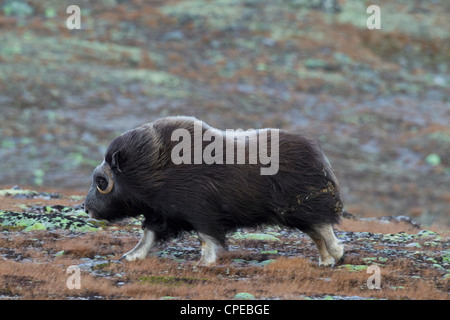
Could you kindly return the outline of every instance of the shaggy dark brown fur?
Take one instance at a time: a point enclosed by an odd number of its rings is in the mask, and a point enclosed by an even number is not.
[[[171,151],[178,142],[170,139],[175,129],[182,128],[188,129],[193,136],[193,124],[197,119],[189,117],[172,117],[161,119],[127,132],[112,141],[106,153],[104,163],[112,169],[113,189],[109,194],[101,194],[96,187],[104,189],[108,179],[100,165],[94,172],[93,183],[85,201],[85,207],[92,217],[111,221],[127,217],[144,216],[143,228],[155,232],[157,240],[163,241],[178,235],[184,231],[197,231],[214,239],[224,245],[226,233],[236,228],[278,224],[311,233],[315,226],[339,223],[342,209],[342,204],[338,182],[327,159],[316,141],[306,136],[283,131],[279,131],[279,167],[276,175],[260,175],[261,164],[209,164],[174,164],[171,159]],[[212,128],[203,123],[202,132]],[[210,142],[203,142],[204,149]]]

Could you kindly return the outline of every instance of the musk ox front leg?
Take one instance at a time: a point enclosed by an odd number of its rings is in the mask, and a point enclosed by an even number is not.
[[[120,261],[124,259],[128,261],[132,261],[140,259],[144,259],[149,251],[154,245],[155,244],[156,236],[155,232],[152,231],[144,228],[142,237],[139,242],[132,250],[125,254],[120,258]]]

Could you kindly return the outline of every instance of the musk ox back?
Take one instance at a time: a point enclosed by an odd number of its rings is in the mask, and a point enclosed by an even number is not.
[[[343,257],[343,247],[336,239],[332,226],[340,221],[342,205],[338,182],[325,155],[315,140],[305,136],[275,129],[236,131],[220,131],[192,117],[170,117],[161,119],[126,132],[112,141],[106,152],[104,160],[94,171],[92,185],[84,202],[85,210],[91,217],[111,221],[143,214],[143,235],[136,247],[122,257],[129,261],[144,258],[154,244],[189,231],[196,231],[202,244],[202,256],[199,264],[208,265],[215,263],[218,250],[225,246],[226,234],[236,228],[264,225],[279,225],[298,229],[308,234],[316,244],[319,252],[319,265],[332,265]]]

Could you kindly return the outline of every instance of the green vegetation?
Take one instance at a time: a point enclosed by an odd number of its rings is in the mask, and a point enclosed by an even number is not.
[[[14,212],[3,212],[0,216],[0,228],[3,230],[8,230],[12,231],[17,230],[23,230],[24,232],[41,230],[60,229],[65,229],[76,232],[86,232],[97,231],[99,228],[83,219],[78,218],[78,215],[71,212],[61,213],[46,213],[18,212]]]
[[[169,286],[192,285],[194,285],[198,283],[203,283],[208,281],[208,279],[202,278],[188,277],[184,277],[162,276],[144,276],[139,278],[139,281],[144,284],[161,284]]]

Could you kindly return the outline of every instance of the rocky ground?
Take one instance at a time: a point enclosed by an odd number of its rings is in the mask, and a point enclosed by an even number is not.
[[[347,216],[336,229],[337,236],[347,249],[343,263],[334,267],[319,267],[317,251],[311,240],[301,232],[274,227],[238,230],[228,236],[229,251],[225,252],[216,267],[197,267],[196,263],[200,257],[200,245],[196,235],[188,234],[159,247],[143,261],[125,262],[117,260],[138,242],[141,232],[139,219],[133,219],[114,224],[90,219],[80,208],[81,197],[76,195],[20,190],[16,189],[0,189],[0,298],[5,299],[268,299],[449,299],[450,261],[450,235],[448,231],[424,229],[408,217],[391,217],[364,219]],[[75,265],[80,272],[80,289],[70,289],[72,269]],[[373,288],[375,281],[370,279],[376,267],[380,275],[379,289]]]

